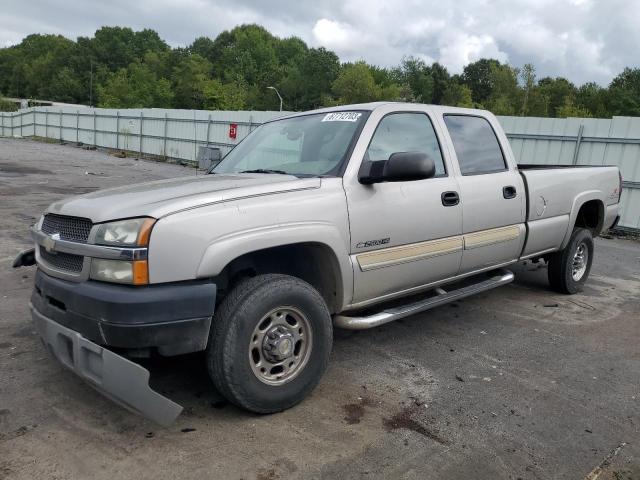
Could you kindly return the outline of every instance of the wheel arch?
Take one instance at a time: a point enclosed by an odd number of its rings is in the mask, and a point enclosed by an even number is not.
[[[222,290],[221,298],[237,280],[243,277],[269,273],[281,273],[298,277],[314,286],[324,298],[331,313],[336,313],[342,310],[346,302],[351,300],[353,285],[353,274],[346,249],[334,227],[328,225],[322,228],[308,225],[299,225],[294,227],[285,227],[234,234],[218,240],[207,248],[198,268],[197,277],[214,277]]]
[[[590,192],[585,192],[574,199],[568,224],[568,228],[562,243],[561,249],[565,248],[569,242],[572,233],[575,227],[580,227],[589,229],[594,237],[598,236],[602,229],[604,224],[605,214],[605,203],[601,191],[592,191]]]

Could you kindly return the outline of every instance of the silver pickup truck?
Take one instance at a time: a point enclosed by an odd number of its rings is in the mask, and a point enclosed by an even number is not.
[[[594,255],[593,237],[616,222],[621,189],[619,168],[517,165],[507,139],[496,118],[488,111],[402,103],[374,103],[331,108],[291,115],[264,124],[252,132],[205,175],[152,182],[89,193],[52,204],[32,229],[36,247],[16,258],[15,266],[38,263],[30,309],[41,338],[58,360],[115,401],[162,424],[171,424],[182,408],[148,387],[149,371],[126,357],[160,354],[166,357],[205,350],[206,365],[216,389],[234,404],[257,413],[279,412],[301,401],[318,384],[330,357],[333,328],[362,329],[373,327],[513,281],[513,273],[504,268],[526,259],[547,262],[550,286],[561,293],[576,293],[587,279]]]

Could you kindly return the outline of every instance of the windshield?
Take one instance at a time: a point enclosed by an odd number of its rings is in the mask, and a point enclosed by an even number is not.
[[[268,173],[282,173],[299,176],[337,175],[353,138],[366,118],[365,112],[343,111],[328,113],[314,114],[278,120],[264,124],[256,129],[232,150],[226,156],[211,172],[216,174],[249,172]]]

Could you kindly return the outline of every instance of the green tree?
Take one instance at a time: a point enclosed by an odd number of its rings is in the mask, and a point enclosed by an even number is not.
[[[40,89],[40,93],[41,97],[46,99],[53,98],[61,102],[74,103],[83,97],[82,85],[80,77],[68,67],[63,67],[56,72],[47,85]]]
[[[377,100],[380,94],[380,90],[376,83],[369,67],[363,60],[355,63],[345,65],[333,85],[333,91],[339,99],[340,103],[346,104],[353,103],[362,103]]]
[[[461,77],[462,83],[466,85],[471,91],[473,101],[480,104],[484,104],[489,98],[493,92],[492,73],[495,68],[501,66],[500,61],[493,59],[481,59],[464,67],[462,76]]]
[[[452,81],[443,94],[442,103],[445,105],[469,108],[473,108],[475,105],[473,101],[471,89],[466,85]]]
[[[431,75],[433,82],[433,87],[432,102],[435,104],[443,104],[443,98],[446,90],[451,82],[451,76],[445,67],[436,62],[431,65]]]
[[[243,109],[246,95],[245,88],[236,84],[224,84],[218,79],[206,80],[203,86],[204,108],[208,110],[239,110]]]
[[[17,111],[18,109],[18,105],[14,102],[7,100],[0,94],[0,112],[10,112]]]
[[[174,96],[174,105],[176,108],[195,109],[200,109],[204,107],[205,99],[205,89],[206,83],[209,79],[209,73],[211,70],[211,63],[197,54],[193,54],[185,57],[174,67],[172,75],[172,81]]]
[[[34,98],[75,103],[89,103],[91,89],[102,105],[121,106],[173,106],[177,108],[278,109],[280,100],[268,86],[276,86],[283,96],[285,109],[303,110],[344,102],[388,99],[489,108],[496,113],[541,116],[563,116],[587,113],[600,117],[615,115],[640,115],[640,68],[626,68],[605,88],[591,82],[577,87],[564,77],[544,78],[536,82],[534,65],[527,64],[519,71],[494,59],[481,59],[465,66],[462,75],[450,75],[446,68],[437,63],[429,65],[419,58],[405,57],[396,68],[388,69],[361,62],[341,65],[336,53],[324,48],[309,48],[299,37],[278,38],[259,25],[240,25],[213,38],[198,37],[186,48],[172,48],[152,29],[137,31],[127,27],[108,26],[98,29],[92,37],[79,37],[74,41],[58,35],[28,35],[19,44],[0,49],[0,90],[13,97]]]
[[[340,63],[336,54],[322,47],[318,48],[311,48],[302,59],[298,67],[302,86],[302,96],[300,102],[301,108],[306,109],[316,108],[325,105],[330,99],[333,85],[337,78],[340,71]]]
[[[597,117],[607,117],[611,115],[607,107],[608,97],[608,93],[607,89],[601,87],[594,82],[589,82],[579,87],[577,92],[575,101],[576,105],[589,111],[592,116]]]
[[[523,87],[523,100],[522,104],[521,115],[527,115],[528,109],[528,103],[533,91],[535,84],[535,80],[536,76],[535,71],[535,67],[529,63],[524,65],[520,72],[520,77],[522,81]]]
[[[562,118],[573,117],[588,118],[592,116],[589,110],[583,107],[578,106],[574,104],[573,96],[568,96],[564,98],[564,104],[557,109],[557,117]]]
[[[519,113],[522,102],[521,98],[522,92],[518,85],[518,80],[519,70],[504,64],[490,64],[490,78],[491,92],[485,102],[485,107],[497,115],[512,115]]]
[[[640,116],[640,68],[625,68],[623,72],[614,78],[609,87],[609,107],[612,115],[618,115]]]
[[[423,60],[413,57],[403,57],[401,64],[394,72],[398,83],[408,86],[411,93],[409,99],[422,103],[432,103],[434,95],[434,80],[432,76],[431,69],[427,66]]]
[[[172,105],[173,95],[170,82],[166,79],[158,79],[152,71],[145,65],[139,62],[134,62],[127,68],[123,68],[110,75],[105,83],[98,86],[99,107],[128,108],[159,107],[168,108]]]
[[[549,78],[551,77],[546,77],[539,80],[538,85],[540,93],[547,99],[547,107],[548,113],[552,116],[558,116],[558,110],[565,105],[567,97],[574,98],[577,92],[576,86],[563,77]]]

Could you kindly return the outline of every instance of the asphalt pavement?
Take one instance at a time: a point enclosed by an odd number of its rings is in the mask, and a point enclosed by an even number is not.
[[[598,239],[592,272],[584,292],[569,297],[549,291],[545,266],[527,263],[517,266],[514,284],[371,330],[358,332],[337,331],[329,369],[317,389],[306,401],[282,414],[255,416],[228,404],[213,390],[201,354],[147,361],[154,386],[186,408],[174,426],[164,429],[115,405],[58,364],[47,353],[35,333],[27,310],[35,268],[10,269],[14,255],[31,244],[26,230],[53,200],[106,187],[196,173],[191,168],[130,158],[117,158],[104,152],[18,139],[0,139],[0,478],[15,479],[221,479],[272,480],[293,478],[360,479],[640,479],[640,242],[620,238]]]

